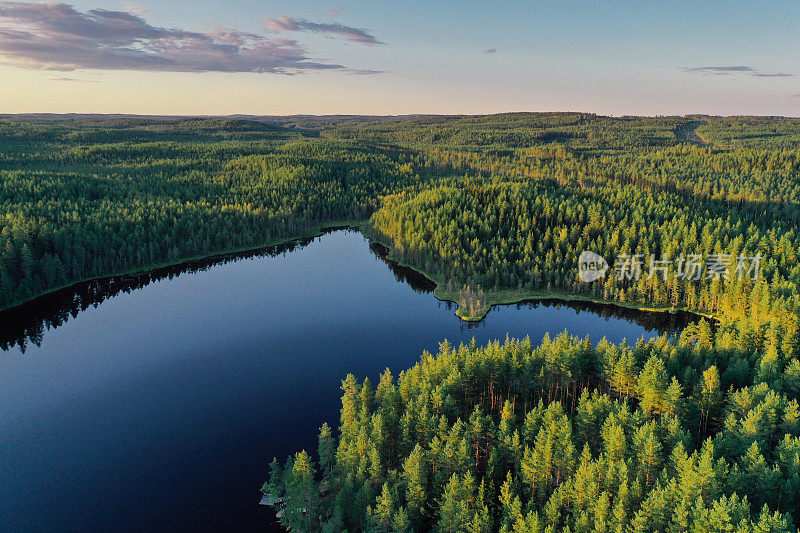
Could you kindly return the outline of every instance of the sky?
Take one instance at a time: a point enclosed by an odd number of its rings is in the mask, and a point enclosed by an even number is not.
[[[479,114],[518,111],[578,111],[612,115],[682,115],[687,114],[800,116],[800,1],[678,1],[462,1],[232,0],[76,0],[66,3],[13,2],[0,0],[0,113],[116,113],[184,115],[397,114]]]

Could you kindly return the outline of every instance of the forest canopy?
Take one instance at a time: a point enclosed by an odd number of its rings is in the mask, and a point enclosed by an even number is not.
[[[375,383],[346,376],[338,429],[322,426],[318,450],[273,462],[265,489],[285,525],[297,531],[793,531],[800,518],[800,289],[800,120],[776,117],[606,117],[585,113],[515,113],[485,116],[178,118],[174,117],[0,116],[0,310],[79,281],[152,268],[224,252],[250,249],[309,236],[332,224],[355,225],[388,248],[390,257],[427,275],[436,285],[436,296],[459,303],[458,315],[477,321],[495,304],[539,297],[576,298],[646,309],[683,310],[710,317],[676,336],[628,346],[574,338],[565,333],[535,346],[529,339],[456,347],[446,343],[395,378],[388,370]],[[687,256],[759,259],[758,272],[743,277],[704,270],[697,277],[647,275],[646,266],[657,258],[682,266]],[[642,257],[645,276],[606,276],[590,283],[578,277],[578,256],[587,249],[614,263],[620,258]]]

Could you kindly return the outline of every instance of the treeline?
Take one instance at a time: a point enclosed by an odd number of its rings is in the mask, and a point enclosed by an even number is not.
[[[563,334],[534,348],[529,340],[454,347],[444,342],[435,356],[425,352],[420,362],[395,379],[387,369],[375,387],[366,378],[362,383],[350,374],[344,381],[338,439],[327,424],[321,428],[316,458],[303,451],[281,463],[274,460],[264,489],[276,508],[282,525],[295,531],[452,532],[535,532],[539,531],[608,532],[690,531],[793,532],[800,515],[800,419],[798,375],[763,375],[764,357],[719,346],[712,328],[705,321],[690,327],[674,342],[664,337],[632,346],[590,342]]]
[[[672,146],[678,143],[674,131],[677,126],[688,121],[677,117],[650,118],[646,117],[632,117],[614,118],[585,113],[509,113],[483,116],[443,116],[395,117],[357,123],[343,122],[332,127],[327,134],[339,138],[356,139],[374,142],[402,142],[418,147],[434,145],[472,149],[495,148],[516,149],[539,145],[559,144],[587,150],[598,150],[663,146]]]
[[[245,247],[252,247],[312,232],[322,223],[343,220],[365,220],[377,208],[379,196],[421,183],[414,154],[402,149],[375,149],[350,142],[317,140],[255,122],[188,119],[158,122],[119,119],[98,124],[63,122],[18,125],[0,122],[5,134],[0,139],[0,294],[0,308],[11,306],[48,290],[80,280]]]
[[[563,144],[520,148],[467,149],[436,144],[422,148],[427,165],[467,175],[446,183],[438,183],[419,193],[406,192],[388,198],[373,217],[369,232],[392,247],[394,255],[436,278],[442,295],[468,294],[458,302],[469,307],[461,316],[478,314],[494,301],[509,299],[509,293],[535,290],[565,292],[641,306],[684,308],[736,321],[735,329],[761,349],[796,354],[799,269],[797,255],[800,220],[797,151],[783,148],[800,130],[798,121],[753,119],[754,124],[770,124],[781,133],[779,142],[754,148],[721,149],[684,143],[673,147],[623,148],[612,150],[589,150]],[[641,277],[618,280],[613,271],[594,285],[580,283],[577,277],[577,257],[584,249],[597,252],[613,264],[616,258],[641,254]],[[698,281],[676,277],[677,260],[698,253],[705,261],[721,254],[729,256],[729,278],[708,275],[704,262]],[[761,257],[757,281],[753,282],[745,271],[735,275],[739,257]],[[670,274],[649,276],[650,258],[672,260]],[[676,138],[702,121],[683,119],[674,133]],[[718,129],[734,119],[706,119]]]
[[[524,183],[485,179],[464,181],[457,185],[391,197],[371,219],[371,232],[390,243],[397,258],[422,270],[451,292],[462,287],[480,288],[489,304],[495,292],[543,290],[549,292],[566,292],[646,307],[682,308],[720,317],[724,327],[731,330],[729,345],[774,354],[781,365],[791,364],[800,349],[797,312],[800,276],[798,253],[800,240],[792,223],[771,218],[769,224],[755,223],[729,204],[715,201],[700,202],[680,195],[616,186],[586,188],[563,186],[540,181]],[[611,267],[604,279],[584,284],[578,279],[578,256],[586,249],[604,256]],[[693,254],[701,255],[703,263],[694,275],[678,276],[679,260]],[[709,274],[708,262],[714,255],[728,255],[727,276]],[[615,269],[628,256],[640,255],[638,268],[630,264],[624,276]],[[673,261],[650,274],[651,259]],[[753,258],[760,255],[756,273]]]
[[[135,291],[157,281],[167,279],[172,280],[186,273],[195,273],[207,270],[215,266],[254,257],[276,257],[304,247],[313,242],[314,237],[292,240],[273,246],[229,254],[217,255],[144,271],[135,275],[116,276],[97,278],[51,293],[37,301],[34,305],[0,311],[0,350],[8,350],[15,346],[24,354],[30,345],[40,346],[46,332],[62,326],[71,319],[90,308],[95,307],[119,294]]]
[[[721,146],[732,147],[765,147],[796,150],[800,144],[800,119],[783,117],[761,117],[739,116],[737,117],[715,117],[705,122],[698,131],[705,139]]]
[[[19,303],[48,290],[79,280],[236,248],[254,246],[309,232],[320,223],[344,219],[365,220],[381,205],[381,197],[400,191],[422,191],[435,185],[461,186],[459,175],[502,176],[505,181],[553,181],[560,186],[580,188],[629,187],[726,202],[745,219],[763,227],[777,221],[800,224],[796,205],[800,197],[796,177],[800,164],[793,142],[800,126],[791,119],[688,117],[604,117],[583,113],[518,113],[475,117],[265,117],[260,121],[238,119],[101,117],[77,118],[30,117],[0,119],[0,264],[0,309]],[[723,130],[728,137],[761,140],[735,149],[688,146],[679,133],[700,123],[704,135]],[[769,136],[756,137],[763,128],[771,129]]]
[[[560,184],[588,187],[610,185],[633,186],[654,191],[665,191],[703,199],[716,199],[740,202],[740,207],[748,208],[747,202],[757,203],[755,213],[767,210],[783,216],[791,214],[797,223],[796,214],[787,210],[786,203],[797,204],[800,200],[800,188],[796,179],[800,166],[800,157],[797,150],[757,149],[718,150],[713,148],[684,145],[660,149],[620,151],[597,153],[574,150],[563,144],[514,150],[466,150],[428,146],[424,152],[429,165],[450,168],[457,173],[487,176],[498,175],[519,180],[553,180]]]

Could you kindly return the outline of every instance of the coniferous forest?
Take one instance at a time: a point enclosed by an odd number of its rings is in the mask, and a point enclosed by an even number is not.
[[[542,297],[587,300],[665,312],[683,310],[707,317],[677,335],[628,345],[572,337],[568,332],[543,339],[507,339],[484,346],[440,344],[438,353],[423,353],[415,367],[373,378],[349,375],[342,381],[341,419],[321,426],[318,448],[273,461],[263,490],[285,527],[298,531],[462,531],[767,532],[798,531],[800,511],[800,120],[774,117],[604,117],[578,112],[479,116],[197,118],[0,116],[0,310],[79,281],[154,268],[218,253],[254,248],[314,235],[329,225],[353,225],[388,248],[390,257],[433,280],[438,298],[457,302],[460,317],[478,321],[495,304]],[[608,260],[606,276],[588,283],[578,275],[578,256],[587,249]]]

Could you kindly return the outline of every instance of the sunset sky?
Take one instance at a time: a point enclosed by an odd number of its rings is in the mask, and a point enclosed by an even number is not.
[[[96,0],[67,3],[0,2],[0,113],[53,112],[168,114],[339,114],[478,113],[573,110],[610,114],[747,114],[800,116],[800,2],[665,2],[618,1],[592,2],[441,1],[437,2],[231,0],[227,2],[190,0],[116,2]]]

